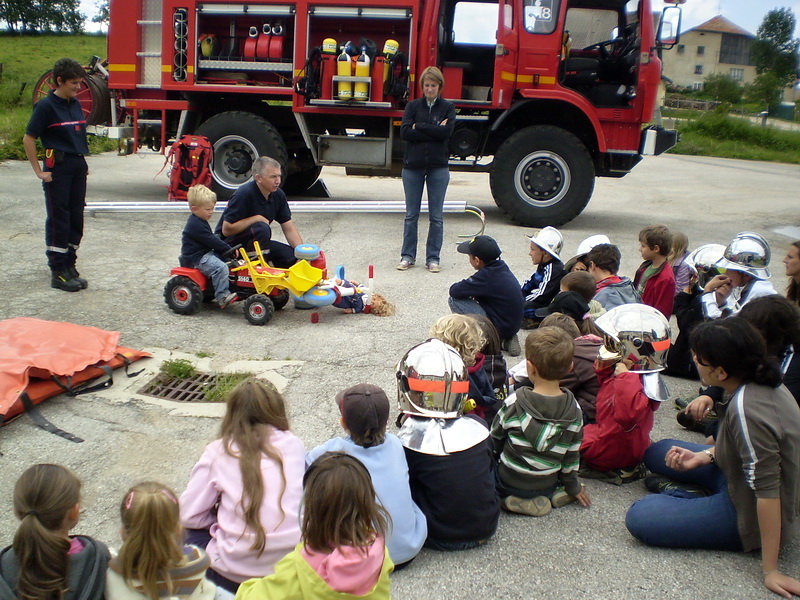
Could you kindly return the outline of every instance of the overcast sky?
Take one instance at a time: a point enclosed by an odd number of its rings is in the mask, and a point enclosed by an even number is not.
[[[792,9],[796,17],[800,18],[800,0],[788,0],[777,3],[773,0],[688,0],[683,6],[683,30],[696,26],[720,13],[737,25],[755,34],[766,13],[773,8],[788,7]],[[81,0],[81,11],[90,17],[96,13],[95,0]],[[663,5],[662,0],[653,0],[655,10],[659,10]],[[96,29],[96,25],[90,22],[86,24],[88,29]],[[796,30],[795,35],[800,37],[800,31]]]

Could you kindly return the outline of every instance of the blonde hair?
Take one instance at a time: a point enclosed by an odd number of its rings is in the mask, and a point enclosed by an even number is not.
[[[541,326],[528,335],[525,342],[525,351],[526,359],[533,364],[539,374],[544,380],[553,381],[560,381],[569,370],[574,357],[574,338],[561,328],[552,326]]]
[[[377,534],[385,538],[391,522],[390,514],[376,501],[376,495],[369,472],[359,460],[343,452],[325,452],[310,465],[304,476],[304,509],[301,527],[303,540],[306,546],[316,551],[326,553],[343,546],[352,546],[364,550],[373,543]]]
[[[178,500],[174,492],[162,484],[150,481],[137,484],[128,490],[120,504],[120,513],[125,539],[119,551],[118,560],[122,574],[127,584],[132,587],[134,578],[140,582],[146,597],[151,600],[158,600],[159,596],[158,581],[165,581],[171,595],[174,587],[169,577],[169,570],[180,565],[183,559],[182,546],[180,542],[180,518]]]
[[[269,426],[281,431],[289,431],[289,425],[283,398],[279,392],[256,379],[252,378],[239,383],[232,391],[227,401],[226,412],[221,425],[220,433],[226,453],[238,459],[243,485],[241,504],[246,530],[250,530],[256,537],[250,549],[256,550],[261,557],[266,545],[266,535],[260,519],[260,511],[265,489],[261,468],[262,453],[278,464],[281,477],[281,488],[278,501],[282,517],[279,525],[286,516],[281,502],[287,485],[281,455],[269,442]],[[235,444],[237,451],[232,448]]]
[[[12,546],[18,562],[18,575],[17,590],[20,600],[60,600],[68,588],[67,579],[69,564],[68,550],[71,544],[61,531],[69,512],[80,502],[81,481],[68,469],[60,465],[50,464],[38,464],[27,469],[16,482],[13,495],[14,512],[20,523],[13,539]]]
[[[383,296],[375,291],[372,295],[372,303],[370,306],[370,313],[380,317],[393,316],[396,311],[395,305],[389,301]],[[375,305],[375,299],[380,301]]]
[[[434,66],[427,66],[422,72],[419,79],[420,86],[424,86],[425,79],[431,79],[433,82],[438,84],[440,89],[439,90],[440,96],[444,86],[444,77],[442,71],[438,68]]]
[[[217,196],[212,190],[205,186],[198,184],[189,188],[187,192],[187,201],[190,207],[201,207],[217,203]]]
[[[678,231],[672,231],[672,247],[667,261],[672,265],[679,259],[681,258],[688,248],[688,238],[685,233]]]
[[[475,319],[468,315],[452,314],[440,318],[430,329],[429,335],[440,340],[456,349],[467,367],[474,366],[476,359],[475,355],[485,344],[486,340],[482,329]]]

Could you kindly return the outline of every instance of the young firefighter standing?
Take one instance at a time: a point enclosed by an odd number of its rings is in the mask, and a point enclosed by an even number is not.
[[[83,235],[86,183],[88,168],[84,158],[88,153],[85,118],[77,96],[85,74],[80,64],[68,57],[57,60],[53,69],[53,78],[57,87],[37,103],[23,137],[23,145],[28,159],[36,175],[42,182],[45,198],[46,212],[45,233],[46,253],[51,271],[51,287],[74,293],[87,287],[87,281],[81,277],[76,269],[76,253]],[[43,166],[38,163],[36,139],[41,139],[45,154]]]

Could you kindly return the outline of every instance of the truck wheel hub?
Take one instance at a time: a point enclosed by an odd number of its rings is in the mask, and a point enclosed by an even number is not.
[[[515,187],[521,198],[527,201],[534,201],[538,205],[551,205],[557,203],[566,193],[569,188],[570,180],[570,173],[569,168],[563,158],[550,152],[539,151],[530,154],[520,161],[515,171]]]

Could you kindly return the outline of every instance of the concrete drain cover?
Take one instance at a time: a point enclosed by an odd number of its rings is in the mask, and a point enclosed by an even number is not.
[[[163,399],[182,402],[207,402],[206,393],[208,389],[216,384],[219,375],[209,374],[198,374],[185,378],[175,378],[161,373],[145,385],[139,392],[140,394]]]

